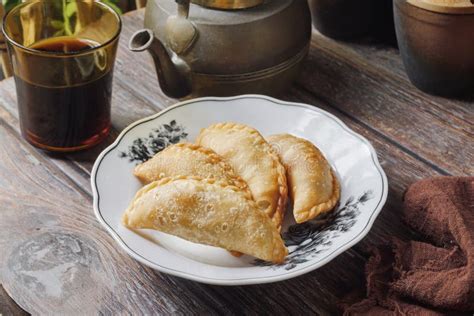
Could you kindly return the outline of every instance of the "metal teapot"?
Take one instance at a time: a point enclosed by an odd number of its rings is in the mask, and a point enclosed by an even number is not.
[[[149,0],[146,7],[145,28],[135,33],[130,40],[129,46],[132,51],[149,51],[154,59],[160,85],[165,94],[171,97],[202,96],[206,95],[223,96],[251,93],[275,95],[279,94],[289,87],[299,72],[300,67],[308,52],[311,35],[311,18],[307,1],[301,0]]]

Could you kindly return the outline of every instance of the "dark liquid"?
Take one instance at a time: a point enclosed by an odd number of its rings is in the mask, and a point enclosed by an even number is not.
[[[32,144],[43,149],[55,151],[73,151],[90,147],[98,143],[107,136],[110,128],[110,103],[112,84],[112,70],[98,78],[85,84],[59,88],[39,86],[16,77],[18,100],[23,135]],[[79,52],[95,47],[93,43],[72,37],[70,38],[52,39],[38,43],[31,47],[37,50],[57,52]]]
[[[98,45],[91,41],[83,39],[72,37],[61,37],[59,38],[54,38],[46,40],[33,44],[30,48],[41,51],[53,52],[74,53],[85,51]]]

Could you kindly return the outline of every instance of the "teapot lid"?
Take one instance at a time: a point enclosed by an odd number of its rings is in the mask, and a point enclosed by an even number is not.
[[[261,4],[266,0],[190,0],[194,3],[206,7],[218,9],[229,10],[244,9],[257,6]]]

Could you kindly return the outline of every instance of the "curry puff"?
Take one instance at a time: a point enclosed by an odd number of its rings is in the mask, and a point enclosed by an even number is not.
[[[339,200],[340,194],[340,187],[337,179],[329,164],[318,148],[309,141],[287,134],[270,136],[268,140],[277,152],[286,168],[290,195],[293,201],[293,211],[295,219],[297,223],[302,223],[312,219],[333,209]]]
[[[244,190],[248,190],[247,184],[238,176],[234,172],[231,166],[221,157],[211,150],[194,144],[184,143],[169,146],[149,160],[137,166],[134,171],[134,175],[146,184],[159,180],[166,177],[183,176],[197,176],[203,178],[210,178],[224,181],[230,185],[236,186]]]
[[[236,172],[247,184],[259,209],[265,212],[273,221],[279,230],[283,220],[287,197],[287,189],[286,172],[279,158],[258,131],[246,125],[231,123],[219,123],[202,130],[196,141],[197,144],[211,149],[226,159]]]
[[[127,227],[133,229],[152,229],[180,237],[189,241],[223,248],[228,250],[241,252],[263,260],[278,263],[283,262],[288,252],[278,230],[267,215],[259,210],[249,193],[239,188],[217,180],[192,177],[181,176],[172,178],[165,178],[151,183],[139,190],[134,199],[122,218],[122,223]]]

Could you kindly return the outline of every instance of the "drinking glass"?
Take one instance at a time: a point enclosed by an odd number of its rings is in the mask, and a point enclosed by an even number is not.
[[[13,66],[17,93],[20,124],[23,137],[31,144],[44,150],[66,152],[81,150],[94,146],[107,137],[111,126],[110,117],[113,70],[121,27],[120,17],[115,11],[103,3],[89,0],[32,0],[19,5],[6,14],[3,23],[3,31],[7,42],[10,59]]]

